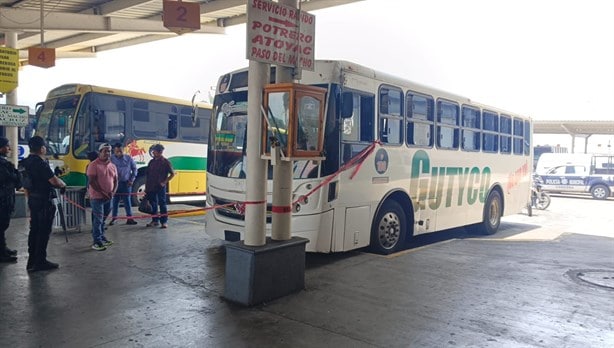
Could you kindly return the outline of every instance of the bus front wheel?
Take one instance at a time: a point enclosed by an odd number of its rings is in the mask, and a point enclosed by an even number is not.
[[[380,208],[373,223],[371,235],[370,250],[375,253],[380,254],[387,255],[395,252],[401,250],[405,243],[407,227],[407,221],[405,213],[399,203],[393,200],[387,200]]]
[[[133,184],[132,189],[132,194],[133,194],[131,202],[133,206],[138,206],[142,199],[144,198],[145,192],[146,176],[142,175],[144,176],[138,176]]]
[[[503,209],[502,200],[500,193],[496,190],[492,190],[489,195],[484,208],[483,217],[483,221],[476,225],[477,232],[481,234],[488,235],[492,235],[496,233],[499,227],[501,221],[502,213]]]

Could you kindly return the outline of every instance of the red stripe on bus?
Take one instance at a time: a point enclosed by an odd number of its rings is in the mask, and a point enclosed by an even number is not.
[[[292,209],[291,206],[272,206],[272,210],[271,208],[272,213],[291,213]]]

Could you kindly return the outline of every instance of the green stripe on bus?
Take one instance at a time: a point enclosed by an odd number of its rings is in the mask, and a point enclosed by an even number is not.
[[[73,172],[68,173],[68,174],[61,176],[61,179],[65,182],[67,186],[85,186],[86,182],[86,175],[83,173]]]
[[[206,170],[207,164],[207,159],[205,158],[192,157],[182,156],[172,157],[168,158],[172,165],[174,170]]]

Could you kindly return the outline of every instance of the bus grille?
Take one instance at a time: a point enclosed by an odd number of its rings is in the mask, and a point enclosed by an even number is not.
[[[244,221],[246,216],[240,213],[237,208],[238,201],[229,200],[223,199],[212,195],[214,205],[225,205],[232,204],[232,205],[221,207],[216,209],[216,213],[223,216],[233,219]],[[267,204],[267,210],[266,223],[271,223],[271,216],[272,204]]]

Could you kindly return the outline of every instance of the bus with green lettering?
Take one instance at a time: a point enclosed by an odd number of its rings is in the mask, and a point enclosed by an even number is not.
[[[403,249],[413,236],[464,226],[485,234],[494,234],[499,227],[502,216],[519,213],[528,204],[530,191],[532,120],[527,117],[476,102],[468,98],[422,85],[349,62],[328,60],[315,62],[315,72],[303,71],[299,83],[327,88],[324,126],[324,161],[299,160],[294,162],[293,180],[292,235],[308,238],[307,251],[330,253],[366,247],[377,253],[389,254]],[[207,175],[207,204],[217,208],[206,215],[206,232],[210,235],[228,240],[241,240],[245,231],[244,209],[247,169],[245,162],[247,121],[260,115],[247,115],[247,68],[220,76],[213,105]],[[271,209],[272,185],[269,179],[267,206]],[[270,233],[270,216],[267,216],[267,233]]]
[[[146,166],[152,157],[150,149],[154,144],[163,144],[165,148],[164,155],[168,158],[176,172],[176,176],[168,185],[169,200],[174,201],[205,201],[206,159],[203,155],[207,150],[211,110],[211,105],[202,103],[194,104],[189,101],[111,88],[79,84],[68,84],[53,89],[49,92],[38,117],[36,134],[46,139],[47,151],[52,168],[70,186],[84,186],[86,182],[85,170],[88,163],[88,153],[95,151],[104,143],[123,145],[125,154],[130,155],[137,163],[138,174],[133,187],[133,193],[141,197],[144,191],[146,178]]]

